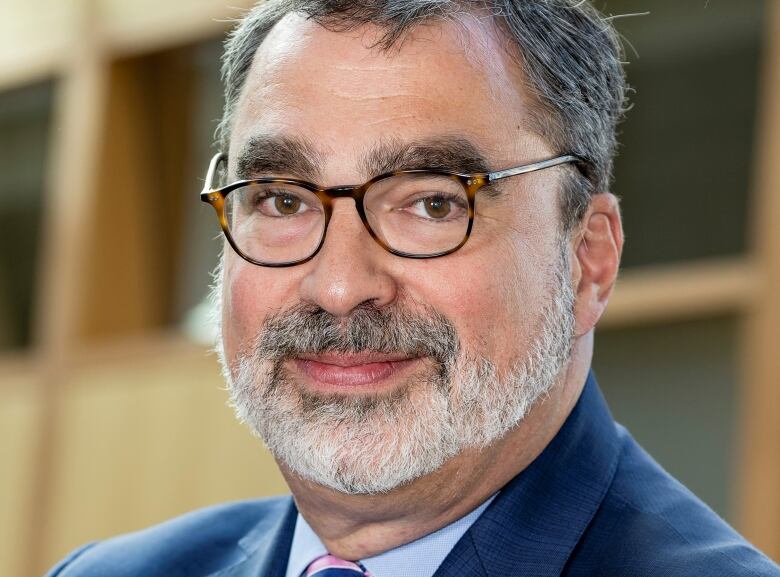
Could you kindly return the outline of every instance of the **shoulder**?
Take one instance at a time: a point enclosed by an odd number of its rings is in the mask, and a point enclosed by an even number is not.
[[[291,505],[290,497],[275,498],[228,503],[195,511],[143,530],[81,547],[64,559],[48,573],[47,577],[93,577],[110,575],[114,577],[199,574],[206,575],[242,560],[246,556],[240,541],[262,521],[277,521],[289,512]]]
[[[780,576],[780,568],[750,544],[699,499],[658,465],[633,439],[625,430],[619,427],[621,454],[616,474],[600,508],[570,559],[568,577],[592,574],[595,570],[602,575],[663,575],[671,577],[707,575],[711,577],[728,576]]]

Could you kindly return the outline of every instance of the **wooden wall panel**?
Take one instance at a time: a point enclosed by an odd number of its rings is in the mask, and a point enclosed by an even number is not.
[[[54,372],[60,370],[55,365],[64,359],[75,342],[80,318],[90,303],[84,303],[82,292],[88,253],[89,232],[93,225],[92,214],[97,182],[95,177],[98,167],[98,153],[102,144],[101,138],[108,81],[105,62],[86,36],[84,40],[70,52],[64,78],[58,82],[53,113],[54,128],[51,133],[50,163],[46,180],[46,202],[43,213],[41,248],[35,311],[37,311],[34,340]],[[90,19],[85,15],[82,26],[89,31]]]
[[[757,171],[753,229],[755,234],[755,250],[762,283],[746,325],[744,349],[745,380],[741,406],[741,444],[742,460],[735,477],[738,481],[737,499],[740,504],[740,529],[755,543],[776,560],[780,560],[780,161],[780,43],[780,0],[768,2],[770,9],[767,21],[767,53],[764,64],[762,113],[757,150]]]
[[[747,258],[741,257],[730,259],[713,259],[706,261],[670,265],[639,267],[621,275],[603,318],[598,325],[600,329],[622,327],[628,327],[701,318],[711,318],[726,314],[742,314],[751,308],[760,283],[755,265]]]
[[[28,539],[33,531],[29,525],[33,515],[34,486],[31,481],[36,475],[36,458],[39,439],[39,424],[42,390],[34,376],[4,374],[0,380],[0,575],[15,577],[29,574]]]
[[[85,274],[80,334],[91,340],[134,334],[166,327],[173,321],[173,301],[181,256],[182,228],[185,224],[183,202],[195,202],[193,194],[182,199],[182,191],[196,188],[197,182],[191,182],[192,110],[194,105],[191,88],[197,81],[191,46],[144,57],[123,59],[112,65],[106,119],[103,131],[97,190],[91,205],[88,268]]]
[[[165,247],[158,248],[152,223],[156,221],[160,199],[166,193],[157,181],[155,150],[157,139],[150,99],[145,92],[149,87],[144,78],[142,62],[132,60],[113,64],[108,75],[108,90],[105,121],[101,127],[100,139],[103,144],[99,152],[94,189],[87,207],[89,227],[84,233],[87,238],[84,263],[85,267],[80,298],[79,337],[96,338],[139,332],[163,325],[165,304],[159,275],[154,274],[158,255]]]
[[[52,493],[47,542],[42,555],[49,565],[81,543],[141,528],[197,508],[222,501],[286,493],[287,489],[272,459],[259,441],[234,419],[215,359],[197,347],[150,359],[128,357],[79,369],[68,384],[61,406],[61,427],[57,434],[56,461],[53,465],[50,486]]]

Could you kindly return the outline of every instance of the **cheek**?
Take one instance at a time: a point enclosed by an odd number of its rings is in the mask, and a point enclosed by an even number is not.
[[[461,255],[417,262],[415,268],[422,264],[422,269],[407,277],[406,289],[412,300],[432,307],[445,316],[454,324],[463,345],[469,351],[496,361],[497,345],[496,327],[505,323],[510,324],[505,293],[504,276],[496,273],[498,264],[494,258],[480,257],[465,252]]]
[[[455,325],[464,348],[491,360],[500,368],[506,368],[517,358],[525,355],[538,319],[538,312],[541,296],[537,273],[529,262],[528,251],[524,248],[521,253],[526,256],[521,261],[520,250],[497,242],[498,250],[466,252],[460,258],[434,264],[432,259],[429,269],[417,277],[425,280],[425,286],[417,285],[415,298],[421,302],[426,302],[450,319]]]
[[[290,296],[291,291],[290,272],[283,273],[278,270],[261,268],[241,260],[229,258],[225,269],[223,289],[222,325],[223,329],[223,342],[227,359],[233,359],[236,353],[250,345],[261,331],[264,323],[268,316],[281,310],[280,303],[294,302]]]

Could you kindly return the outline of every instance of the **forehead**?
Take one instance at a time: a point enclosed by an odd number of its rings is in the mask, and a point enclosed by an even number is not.
[[[230,154],[233,159],[249,139],[259,134],[304,137],[320,152],[331,156],[360,147],[369,147],[384,139],[415,140],[454,134],[468,138],[499,164],[537,153],[544,145],[525,125],[532,103],[525,90],[521,70],[507,46],[507,41],[490,19],[465,14],[457,20],[418,25],[395,46],[385,51],[375,46],[385,31],[369,24],[350,31],[333,32],[298,14],[289,14],[276,25],[258,48],[235,112]]]

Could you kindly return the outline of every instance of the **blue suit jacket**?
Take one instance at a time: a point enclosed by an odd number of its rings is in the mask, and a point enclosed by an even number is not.
[[[434,577],[493,576],[509,577],[660,576],[780,576],[780,568],[756,550],[649,457],[622,427],[614,423],[592,375],[577,405],[556,437],[537,459],[502,490],[490,506],[458,542]],[[291,497],[228,504],[199,511],[140,532],[90,545],[75,552],[52,570],[49,577],[284,577],[297,512]]]

